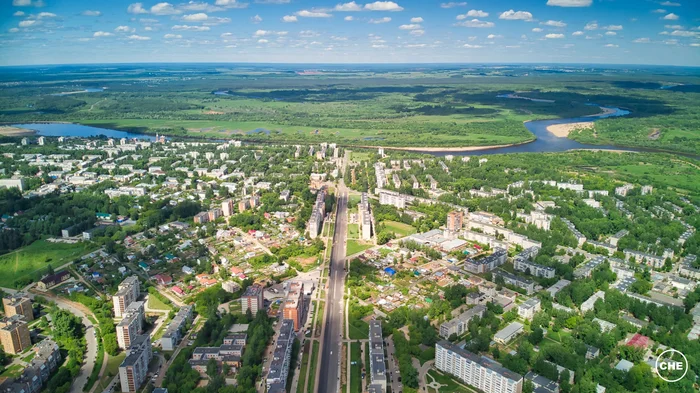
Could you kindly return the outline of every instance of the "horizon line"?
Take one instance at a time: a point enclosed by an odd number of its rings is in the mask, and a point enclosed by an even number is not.
[[[0,65],[0,68],[45,67],[72,66],[91,66],[114,65],[216,65],[296,65],[321,66],[325,65],[340,66],[344,65],[353,66],[439,66],[478,65],[527,65],[531,66],[535,65],[576,66],[607,66],[630,67],[668,67],[681,68],[700,69],[700,65],[647,64],[621,63],[591,63],[569,62],[414,62],[383,62],[379,63],[365,62],[350,62],[346,63],[340,62],[265,62],[243,61],[232,62],[218,61],[193,62],[185,61],[159,62],[145,61],[143,62],[114,62],[96,63],[92,62],[78,63],[56,63],[34,64],[8,65]]]

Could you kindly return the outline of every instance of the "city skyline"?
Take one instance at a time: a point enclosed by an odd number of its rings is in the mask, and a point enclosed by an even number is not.
[[[571,63],[675,65],[692,66],[700,64],[700,8],[688,2],[652,1],[535,0],[499,2],[474,1],[464,2],[377,1],[359,2],[268,0],[239,1],[227,0],[176,2],[147,2],[117,1],[97,4],[83,0],[65,3],[37,0],[14,0],[0,14],[0,49],[4,54],[0,65],[155,62],[367,63]]]

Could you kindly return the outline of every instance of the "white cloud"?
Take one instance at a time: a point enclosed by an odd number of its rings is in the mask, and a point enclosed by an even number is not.
[[[20,17],[25,15],[26,14],[22,11],[16,11],[13,15],[13,16]]]
[[[199,32],[204,31],[209,31],[210,27],[206,26],[202,26],[184,25],[174,25],[171,30],[179,31],[177,30],[184,31],[195,31]]]
[[[613,31],[618,31],[623,30],[623,26],[621,25],[609,25],[601,28],[603,29]]]
[[[35,20],[26,20],[19,22],[19,27],[30,27],[39,23]]]
[[[608,31],[604,34],[607,36],[616,36],[617,34],[616,32],[612,31]]]
[[[301,17],[318,18],[324,18],[331,17],[332,15],[328,13],[319,11],[315,11],[304,10],[296,12],[296,15]]]
[[[411,35],[416,36],[420,36],[424,35],[425,31],[423,29],[419,29],[417,30],[413,30],[408,33]]]
[[[465,44],[463,46],[464,48],[475,49],[481,48],[483,47],[479,45]]]
[[[533,17],[532,13],[525,11],[515,11],[511,9],[500,14],[499,19],[510,20],[519,20],[532,21]]]
[[[246,3],[238,3],[237,0],[216,0],[215,3],[216,6],[222,6],[226,8],[246,8],[248,4]]]
[[[139,21],[140,23],[147,24],[154,24],[159,22],[158,19],[150,18],[140,18]]]
[[[13,0],[12,5],[15,6],[28,6],[41,7],[45,6],[45,2],[42,0],[38,0],[34,1],[30,0]]]
[[[364,9],[371,11],[402,11],[403,7],[400,6],[396,3],[392,1],[375,1],[377,2],[365,4]]]
[[[665,25],[666,30],[667,29],[676,30],[683,30],[684,28],[683,26],[679,25]]]
[[[421,29],[421,25],[419,24],[407,24],[399,26],[399,29],[404,30],[416,30]]]
[[[384,18],[375,19],[371,19],[370,18],[369,23],[374,24],[378,24],[387,23],[391,21],[392,19],[389,17],[382,17]]]
[[[263,21],[263,18],[256,14],[254,17],[251,17],[251,22],[255,24],[259,23]]]
[[[617,48],[620,46],[616,44],[606,44],[605,47],[608,48]]]
[[[172,4],[166,2],[162,2],[156,4],[150,8],[150,12],[155,15],[172,15],[181,13],[181,11],[174,8]]]
[[[115,34],[108,32],[102,31],[98,31],[93,34],[93,37],[105,37],[112,36]]]
[[[680,3],[668,1],[665,1],[660,4],[662,6],[666,6],[677,7],[681,5]]]
[[[639,38],[634,40],[633,43],[651,43],[651,40],[649,38],[643,37],[644,38]]]
[[[671,39],[663,41],[664,44],[669,45],[676,45],[678,44],[678,40],[676,39]]]
[[[689,31],[681,30],[674,30],[671,34],[672,36],[687,37],[694,37],[698,36],[699,33]]]
[[[486,37],[489,39],[493,39],[502,38],[502,36],[500,35],[490,34]]]
[[[101,16],[102,13],[100,11],[94,10],[86,10],[82,12],[81,15],[86,16]]]
[[[255,3],[264,4],[287,4],[291,2],[291,0],[255,0]]]
[[[59,16],[58,15],[48,12],[42,12],[37,15],[38,20],[39,19],[55,18]]]
[[[540,24],[548,26],[553,27],[565,27],[568,25],[562,21],[559,21],[549,20]]]
[[[477,10],[473,9],[462,15],[458,15],[456,18],[460,20],[470,18],[468,17],[475,18],[481,18],[488,17],[489,15],[490,14],[481,10]]]
[[[318,32],[311,30],[303,30],[299,32],[299,36],[305,38],[309,38],[316,37],[320,35]]]
[[[385,48],[388,46],[381,44],[374,44],[370,47],[375,48]]]
[[[133,32],[136,30],[127,26],[121,25],[123,26],[119,26],[114,29],[115,32],[119,32],[128,33]]]
[[[133,35],[126,37],[130,40],[134,40],[143,41],[150,40],[151,38],[147,36]]]
[[[543,29],[538,27],[539,28],[534,28],[533,27],[532,32],[538,33],[543,32]]]
[[[150,26],[146,26],[145,28],[144,26],[144,30],[147,31],[154,31],[154,28]]]
[[[691,43],[690,46],[695,47],[700,47],[700,43]]]
[[[183,21],[190,22],[202,22],[207,20],[209,16],[205,13],[194,13],[196,14],[191,14],[185,15],[181,18]]]
[[[355,2],[356,1],[352,1],[347,3],[341,4],[337,4],[334,8],[335,11],[344,12],[348,12],[361,11],[363,7]]]
[[[262,44],[270,42],[266,39],[259,39],[257,42]]]
[[[592,21],[594,22],[590,22],[585,25],[584,30],[597,30],[599,27],[600,26],[596,23],[598,22]]]
[[[414,17],[409,21],[412,23],[420,23],[424,22],[424,19],[421,17]]]
[[[580,36],[586,34],[582,31],[575,31],[575,32],[571,34],[574,36]]]
[[[298,20],[297,16],[291,15],[286,15],[282,17],[282,21],[285,22],[289,23],[292,22],[297,22]]]
[[[257,30],[254,34],[254,36],[258,37],[269,36],[273,35],[284,36],[288,34],[288,32],[286,31],[281,31],[261,30]],[[303,30],[300,34],[304,32]]]
[[[19,32],[19,29],[18,28],[11,28],[7,31],[11,33],[15,33]]]
[[[474,19],[470,20],[457,23],[457,25],[474,28],[491,28],[495,26],[496,25],[492,22],[488,21],[482,21],[478,19]]]
[[[657,13],[662,14],[668,12],[664,9],[656,9],[651,12],[653,13]]]
[[[561,39],[565,38],[565,35],[563,34],[559,34],[551,33],[546,35],[545,34],[545,38],[550,39]]]
[[[169,34],[165,34],[164,37],[166,39],[181,39],[183,35],[175,34],[167,33]]]
[[[673,13],[670,13],[663,17],[664,20],[678,20],[679,18],[679,16]]]
[[[354,20],[353,16],[347,16],[343,19],[346,21],[352,21]]]
[[[569,7],[587,7],[592,4],[592,0],[548,0],[547,4],[548,6]]]
[[[427,46],[426,44],[408,44],[404,46],[407,48],[423,48]]]
[[[447,9],[452,8],[466,6],[467,4],[467,2],[447,2],[445,3],[441,3],[440,7],[443,8]]]
[[[128,6],[127,11],[128,13],[135,14],[145,14],[149,12],[147,10],[143,8],[143,4],[141,3],[133,3]]]

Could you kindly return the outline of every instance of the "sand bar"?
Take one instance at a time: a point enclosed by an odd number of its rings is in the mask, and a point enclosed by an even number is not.
[[[16,127],[8,126],[0,126],[0,136],[16,137],[31,136],[36,134],[36,131],[28,129]]]
[[[593,122],[576,122],[578,123],[557,124],[551,125],[547,127],[547,131],[548,131],[557,137],[564,138],[568,137],[569,133],[574,130],[591,129],[595,126]]]

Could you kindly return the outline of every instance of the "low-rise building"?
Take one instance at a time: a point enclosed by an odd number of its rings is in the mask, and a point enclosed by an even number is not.
[[[523,318],[527,320],[531,320],[537,312],[541,311],[541,301],[537,298],[533,297],[518,306],[518,315]]]
[[[464,312],[457,317],[440,325],[440,337],[447,338],[454,334],[460,336],[467,331],[469,321],[475,317],[483,317],[486,310],[486,307],[482,305],[476,305],[476,306]]]
[[[494,341],[501,344],[505,345],[509,342],[519,334],[523,332],[524,325],[518,322],[513,322],[507,326],[499,331],[494,335]]]

